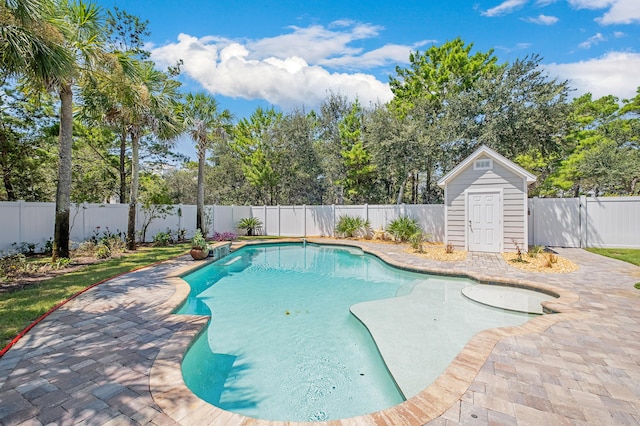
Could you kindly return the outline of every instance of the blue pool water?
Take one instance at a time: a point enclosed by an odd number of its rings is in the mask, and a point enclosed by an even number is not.
[[[380,410],[400,403],[403,398],[386,368],[368,331],[348,310],[356,303],[408,294],[416,282],[428,281],[430,276],[391,268],[373,256],[365,255],[358,249],[294,244],[278,244],[246,247],[185,277],[192,289],[189,297],[178,313],[211,315],[209,326],[187,351],[182,367],[184,380],[189,388],[201,398],[223,409],[266,420],[311,421],[345,418]],[[466,309],[484,309],[460,296],[460,289],[472,283],[467,279],[437,277],[437,288],[450,287],[452,306],[444,311]],[[452,352],[454,357],[469,339],[465,336],[461,343],[457,339]],[[514,314],[510,324],[526,322],[527,316]]]

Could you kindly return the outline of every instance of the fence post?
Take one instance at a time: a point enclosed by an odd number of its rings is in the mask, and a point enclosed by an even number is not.
[[[268,236],[267,223],[268,222],[267,217],[267,206],[266,203],[263,207],[264,211],[264,224],[263,231],[265,236]]]
[[[235,211],[237,206],[231,205],[231,223],[235,228],[236,224],[235,215],[233,214]]]
[[[533,245],[536,246],[538,245],[538,239],[536,231],[537,228],[535,224],[536,220],[536,214],[535,216],[536,208],[536,203],[539,197],[535,196],[532,199],[531,207],[530,212],[531,218],[531,222],[533,241]]]
[[[336,221],[336,208],[335,204],[332,204],[332,219],[333,217],[331,234],[334,238],[335,237]]]
[[[364,216],[365,221],[368,221],[369,219],[369,212],[368,203],[366,203],[364,204],[364,208],[365,218]]]
[[[277,210],[278,228],[278,236],[281,236],[281,207],[278,203]]]
[[[18,200],[18,222],[19,220],[18,227],[18,244],[19,246],[22,242],[22,236],[23,220],[22,222],[23,214],[23,206],[25,202],[24,200]]]
[[[81,207],[82,209],[82,233],[81,231],[82,237],[82,241],[84,241],[87,239],[86,236],[86,210],[88,209],[87,204],[88,203],[84,202]]]
[[[307,230],[306,217],[306,213],[307,207],[306,209],[306,204],[303,204],[303,236],[306,237],[307,235]]]
[[[587,208],[588,204],[588,200],[586,196],[582,195],[579,199],[579,207],[580,217],[579,221],[580,225],[580,247],[584,248],[588,247],[588,210]]]

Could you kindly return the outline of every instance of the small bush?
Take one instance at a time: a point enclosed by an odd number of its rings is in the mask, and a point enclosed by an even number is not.
[[[452,254],[454,252],[454,248],[453,244],[450,243],[445,246],[445,253],[450,254]]]
[[[412,235],[409,239],[409,241],[413,249],[417,251],[418,253],[422,253],[424,252],[423,243],[425,239],[425,235],[420,231]]]
[[[167,246],[172,242],[172,238],[170,233],[168,232],[159,232],[153,236],[153,245],[156,246]]]
[[[342,215],[339,219],[335,230],[338,235],[345,238],[362,236],[366,236],[370,228],[370,222],[358,216],[354,216]]]
[[[51,238],[46,241],[44,246],[43,251],[45,255],[52,255],[53,251],[53,239]]]
[[[13,244],[12,242],[13,251],[23,254],[27,256],[31,256],[35,254],[35,249],[37,245],[34,243],[23,242],[19,244],[15,242]]]
[[[67,258],[59,258],[54,261],[51,262],[51,268],[54,270],[64,269],[66,267],[71,263],[71,259]]]
[[[0,278],[12,278],[18,276],[27,269],[26,256],[22,253],[15,253],[13,254],[2,255],[0,258]]]
[[[110,258],[112,254],[111,250],[109,246],[103,242],[99,242],[95,247],[95,256],[99,259],[105,259]]]
[[[405,242],[410,240],[412,236],[418,233],[422,233],[422,230],[417,222],[415,218],[405,216],[401,216],[391,222],[387,227],[387,232],[392,235],[395,240],[398,241]]]
[[[262,227],[262,222],[256,217],[249,217],[241,219],[236,226],[238,229],[245,229],[247,232],[247,236],[253,236],[256,229]]]
[[[74,251],[74,255],[80,257],[86,256],[87,257],[91,256],[91,257],[95,256],[96,248],[96,243],[91,240],[80,242],[77,247]]]
[[[547,258],[545,265],[545,267],[552,268],[554,264],[558,262],[558,256],[552,253],[548,253]]]
[[[530,247],[528,253],[527,251],[528,256],[532,258],[536,258],[538,254],[542,253],[544,250],[544,246],[536,245]]]

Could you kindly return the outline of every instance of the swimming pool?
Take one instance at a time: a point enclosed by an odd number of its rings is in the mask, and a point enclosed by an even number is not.
[[[482,329],[525,323],[530,316],[487,308],[465,299],[459,291],[472,283],[468,280],[419,274],[391,268],[375,257],[364,254],[360,249],[293,244],[270,245],[246,247],[185,277],[192,289],[189,297],[178,313],[206,314],[212,317],[207,329],[188,350],[182,366],[185,383],[199,397],[221,408],[248,416],[270,420],[309,421],[345,418],[380,410],[399,403],[404,398],[386,368],[366,327],[350,313],[349,308],[358,303],[407,296],[417,287],[433,292],[433,312],[441,312],[437,338],[442,341],[436,358],[446,357],[430,366],[437,377],[473,335]],[[451,330],[464,330],[461,337],[442,333],[448,322]]]

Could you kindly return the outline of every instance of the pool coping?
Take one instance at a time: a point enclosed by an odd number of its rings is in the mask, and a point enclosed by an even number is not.
[[[441,415],[461,398],[474,380],[496,344],[504,338],[531,333],[540,333],[559,322],[587,317],[585,313],[572,309],[571,305],[579,300],[579,296],[572,292],[555,286],[519,279],[503,279],[455,268],[421,267],[409,265],[394,260],[383,252],[362,245],[355,241],[306,238],[308,242],[329,245],[358,247],[388,264],[405,270],[434,273],[447,276],[466,277],[483,284],[503,285],[531,289],[557,296],[558,299],[543,303],[545,311],[554,314],[535,317],[522,325],[485,330],[472,337],[441,375],[430,385],[416,395],[397,405],[380,411],[351,418],[322,422],[307,422],[271,421],[252,418],[221,409],[199,398],[186,386],[182,377],[181,366],[184,355],[209,320],[209,316],[179,315],[171,313],[184,302],[190,290],[189,285],[180,277],[212,262],[212,259],[174,269],[166,278],[167,282],[173,284],[176,290],[172,297],[160,307],[161,312],[171,317],[174,321],[183,323],[183,327],[171,337],[160,351],[151,368],[149,383],[152,397],[165,414],[182,425],[220,424],[231,425],[249,424],[261,426],[274,425],[306,425],[311,424],[344,425],[394,424],[421,425]],[[251,244],[267,244],[300,243],[301,238],[240,243],[237,248]]]

